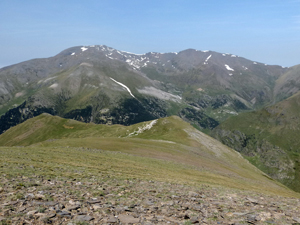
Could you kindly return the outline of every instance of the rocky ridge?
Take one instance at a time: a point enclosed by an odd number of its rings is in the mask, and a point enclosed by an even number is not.
[[[2,173],[0,192],[0,220],[1,224],[101,224],[204,224],[300,224],[299,212],[300,208],[300,200],[295,198],[288,198],[276,196],[268,196],[260,193],[203,185],[198,187],[181,184],[141,180],[122,180],[107,176],[103,177],[93,177],[82,179],[60,177],[49,179],[42,176],[20,177],[12,177]]]

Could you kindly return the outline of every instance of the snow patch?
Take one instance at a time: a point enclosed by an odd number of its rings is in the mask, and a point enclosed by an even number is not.
[[[144,54],[138,54],[125,51],[121,51],[124,53],[135,55],[146,55]]]
[[[234,71],[234,69],[233,69],[229,66],[226,64],[225,65],[226,69],[230,71]]]
[[[43,82],[45,83],[51,80],[56,78],[57,76],[53,77],[51,77],[44,80]],[[42,80],[38,82],[38,83],[42,82]]]
[[[70,55],[75,55],[75,52],[74,52]]]
[[[144,131],[149,130],[157,123],[157,120],[154,120],[152,121],[148,124],[144,125],[146,126],[138,127],[138,130],[131,133],[126,137],[129,137],[135,135],[137,135],[143,133]]]
[[[53,88],[53,89],[58,87],[58,83],[55,83],[50,86],[49,87],[49,88]]]
[[[132,60],[131,59],[127,59],[126,61],[129,65],[133,67],[133,69],[139,69],[140,67],[138,64],[140,60],[137,59],[136,61],[136,59]]]
[[[131,96],[135,98],[135,97],[131,92],[129,88],[125,85],[117,81],[110,77],[111,80],[123,87],[128,91]]]
[[[235,55],[231,55],[231,57],[238,57]]]
[[[258,64],[255,62],[253,62],[253,64]]]
[[[206,62],[210,59],[212,55],[211,55],[210,56],[209,55],[205,61],[206,61]]]
[[[83,52],[89,49],[85,47],[81,47],[82,52]]]

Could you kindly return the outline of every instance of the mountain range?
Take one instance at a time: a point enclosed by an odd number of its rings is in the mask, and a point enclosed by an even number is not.
[[[286,74],[289,69],[278,66],[270,66],[252,61],[230,54],[222,54],[210,51],[199,51],[190,49],[176,53],[149,53],[140,55],[119,51],[106,46],[88,46],[84,47],[74,47],[63,51],[56,56],[44,59],[35,59],[0,69],[0,114],[4,115],[6,119],[1,121],[1,132],[16,124],[42,112],[46,112],[68,118],[72,118],[87,122],[115,124],[117,123],[126,125],[170,115],[178,115],[202,129],[211,129],[230,116],[245,110],[255,109],[275,101],[280,97],[290,93],[277,93],[274,89],[280,89],[285,82],[276,85],[276,80]],[[8,112],[14,109],[20,112],[18,117],[14,111],[12,119]]]
[[[65,50],[55,56],[48,58],[31,60],[0,69],[0,133],[6,134],[11,127],[44,113],[88,123],[113,125],[112,124],[130,125],[175,115],[190,123],[199,130],[211,135],[239,152],[251,162],[269,175],[295,190],[300,191],[298,183],[300,168],[298,164],[299,160],[297,136],[299,112],[298,108],[300,83],[299,66],[288,68],[256,62],[231,54],[189,49],[176,53],[160,53],[152,52],[140,55],[117,50],[103,45],[73,47]]]

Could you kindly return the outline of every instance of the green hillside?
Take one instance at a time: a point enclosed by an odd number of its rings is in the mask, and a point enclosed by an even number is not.
[[[1,152],[1,172],[13,175],[28,175],[34,173],[49,177],[63,176],[68,177],[102,174],[120,178],[153,180],[197,185],[206,184],[254,191],[285,196],[299,196],[292,191],[272,179],[257,169],[246,160],[242,158],[240,154],[197,130],[180,118],[175,116],[142,123],[130,126],[115,125],[111,126],[105,125],[86,124],[77,121],[64,119],[47,114],[43,114],[10,129],[0,136]],[[24,169],[19,170],[20,166]]]
[[[213,132],[214,136],[225,144],[240,152],[249,159],[252,163],[275,179],[280,181],[295,190],[300,191],[300,142],[299,138],[300,122],[300,92],[285,100],[256,112],[244,113],[229,119],[216,128]]]

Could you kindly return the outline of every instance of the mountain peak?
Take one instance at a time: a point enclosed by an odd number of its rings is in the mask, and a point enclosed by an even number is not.
[[[192,49],[188,49],[174,53],[166,53],[150,52],[143,54],[137,54],[118,50],[104,45],[73,46],[50,58],[31,60],[0,70],[0,115],[7,113],[9,109],[20,111],[30,109],[40,112],[50,112],[57,115],[79,119],[86,122],[107,123],[120,123],[128,125],[134,123],[170,115],[177,115],[193,123],[201,129],[216,126],[219,122],[232,115],[236,115],[244,110],[256,108],[274,101],[272,92],[274,81],[288,70],[277,66],[269,66],[251,61],[231,54],[225,54],[212,51],[203,51]],[[109,113],[103,114],[101,109],[107,109]],[[120,103],[122,109],[127,108],[120,114]],[[29,118],[36,113],[28,114]],[[27,116],[22,115],[23,120]],[[81,117],[83,111],[85,116]],[[16,121],[12,118],[8,120]]]

